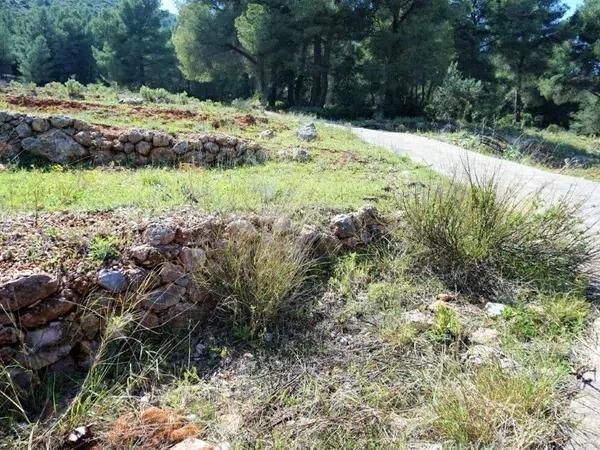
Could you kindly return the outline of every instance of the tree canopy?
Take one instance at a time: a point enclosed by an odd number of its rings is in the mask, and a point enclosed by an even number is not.
[[[429,116],[436,119],[465,121],[503,118],[514,122],[543,126],[555,123],[589,133],[600,133],[600,2],[587,0],[568,18],[566,4],[558,0],[180,0],[177,18],[162,10],[160,0],[107,0],[99,2],[80,0],[59,0],[50,4],[45,0],[3,0],[0,15],[0,73],[12,73],[39,84],[73,78],[83,83],[99,80],[136,88],[143,85],[174,90],[185,88],[193,95],[225,101],[256,96],[269,107],[307,108],[335,117],[402,116]]]

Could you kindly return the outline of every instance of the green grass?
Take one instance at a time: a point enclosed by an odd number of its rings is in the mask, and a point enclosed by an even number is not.
[[[50,211],[86,211],[127,207],[159,211],[185,206],[208,212],[262,212],[268,210],[291,212],[302,210],[348,210],[376,200],[384,210],[391,199],[384,187],[433,177],[428,170],[382,149],[365,144],[346,130],[319,126],[319,139],[310,143],[302,143],[295,137],[296,128],[311,118],[270,116],[267,123],[260,122],[248,127],[241,126],[232,118],[247,113],[242,110],[208,103],[176,108],[190,110],[208,117],[205,121],[181,119],[160,119],[159,115],[137,116],[128,106],[106,104],[97,110],[66,113],[73,117],[110,126],[138,127],[162,130],[175,133],[206,132],[218,131],[254,140],[262,129],[274,129],[274,138],[258,142],[270,156],[265,165],[240,167],[232,170],[219,169],[205,170],[188,167],[128,169],[41,167],[12,168],[0,172],[0,210],[7,212]],[[306,163],[289,162],[279,156],[281,152],[301,145],[311,153],[312,159]],[[217,119],[225,123],[216,129],[212,126]],[[150,105],[146,108],[159,110],[165,105]]]

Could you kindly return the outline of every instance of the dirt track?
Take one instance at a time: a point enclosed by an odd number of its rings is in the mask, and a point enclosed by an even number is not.
[[[513,162],[498,159],[466,150],[457,146],[410,134],[378,131],[352,127],[352,132],[367,142],[384,147],[396,153],[428,166],[433,170],[444,175],[465,178],[468,172],[484,180],[494,176],[501,188],[508,189],[518,185],[524,193],[535,193],[540,192],[546,201],[566,198],[570,201],[582,204],[581,218],[600,241],[600,183],[578,178],[545,171]],[[582,361],[599,371],[598,378],[586,385],[581,394],[572,403],[575,419],[580,423],[568,448],[579,450],[600,449],[600,319],[597,319],[589,331],[589,340],[579,344]]]

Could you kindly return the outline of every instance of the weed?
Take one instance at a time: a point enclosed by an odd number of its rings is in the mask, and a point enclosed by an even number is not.
[[[450,308],[445,306],[441,306],[437,308],[434,318],[433,328],[430,331],[430,336],[437,341],[444,342],[452,342],[459,338],[462,333],[462,326],[459,321],[456,312]]]
[[[549,442],[548,437],[554,435],[558,413],[555,409],[556,395],[555,388],[558,381],[552,374],[540,373],[533,377],[523,373],[508,373],[498,366],[488,365],[481,368],[472,374],[458,373],[455,379],[443,380],[439,388],[435,390],[431,407],[434,413],[433,429],[443,441],[454,444],[459,448],[527,448],[538,442]]]
[[[120,241],[114,237],[98,235],[95,235],[90,244],[88,252],[88,256],[91,260],[99,262],[105,262],[120,256],[119,248]]]
[[[551,339],[557,337],[574,335],[580,332],[586,318],[589,313],[589,303],[575,295],[560,294],[542,297],[532,304],[521,304],[514,307],[509,307],[504,310],[503,315],[507,323],[510,334],[520,340],[529,341],[535,338],[545,337]]]

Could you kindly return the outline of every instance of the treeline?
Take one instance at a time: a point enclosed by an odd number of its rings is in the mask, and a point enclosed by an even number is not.
[[[555,124],[591,134],[600,132],[600,1],[587,0],[568,18],[566,5],[558,0],[181,0],[177,23],[172,27],[158,0],[121,0],[115,8],[105,9],[91,18],[90,13],[58,8],[33,9],[21,17],[5,20],[0,36],[0,65],[38,83],[72,77],[84,82],[99,78],[132,87],[147,86],[185,89],[196,95],[225,101],[256,96],[271,107],[308,108],[338,117],[403,116],[427,116],[442,120],[478,121],[496,119],[537,126]]]

